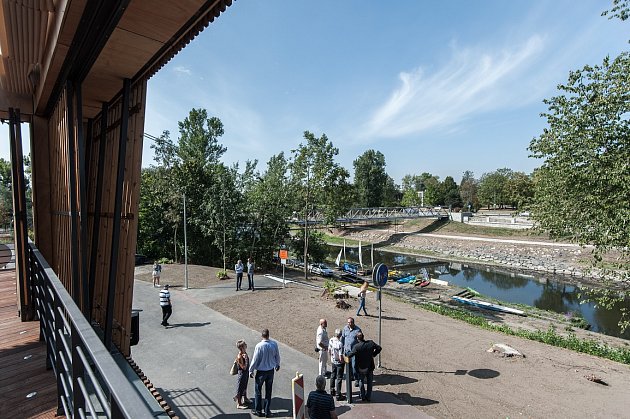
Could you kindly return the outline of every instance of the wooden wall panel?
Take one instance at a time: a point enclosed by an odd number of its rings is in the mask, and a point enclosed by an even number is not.
[[[84,150],[90,149],[87,173],[83,179],[76,178],[76,211],[82,211],[79,190],[81,182],[85,182],[86,192],[87,224],[86,243],[81,243],[81,234],[77,238],[79,251],[78,266],[81,288],[88,286],[92,250],[96,245],[95,276],[91,315],[93,321],[105,328],[113,233],[114,204],[116,196],[116,182],[122,109],[120,96],[109,105],[104,150],[100,156],[100,138],[102,119],[100,113],[94,120],[90,138],[85,138],[86,146]],[[122,191],[121,224],[118,245],[118,265],[114,298],[112,339],[115,345],[127,356],[130,352],[129,346],[138,219],[138,212],[146,95],[146,80],[134,84],[131,89],[124,176]],[[71,98],[64,92],[48,122],[48,171],[49,185],[48,196],[38,195],[37,201],[48,198],[50,217],[50,236],[37,240],[52,240],[49,263],[72,296],[73,294],[72,228],[70,182],[70,169],[79,170],[78,142],[76,124],[70,124],[68,110]],[[101,157],[104,161],[101,190],[101,207],[96,209],[98,184],[98,162]],[[94,241],[94,214],[100,209],[100,221],[98,225],[98,242]],[[87,262],[87,278],[81,275],[81,251]],[[69,145],[69,130],[74,125],[75,142]],[[76,292],[79,307],[83,306],[81,289]],[[69,146],[75,149],[75,158],[70,161]],[[81,228],[80,218],[76,217],[77,229]]]

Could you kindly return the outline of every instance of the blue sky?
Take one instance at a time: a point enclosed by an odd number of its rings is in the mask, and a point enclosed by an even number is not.
[[[228,149],[223,160],[229,164],[257,158],[262,172],[269,157],[282,151],[288,154],[303,140],[303,132],[325,133],[340,151],[338,161],[352,173],[352,162],[369,148],[384,153],[388,172],[398,184],[405,174],[433,173],[442,179],[450,174],[458,183],[464,170],[472,170],[476,176],[504,167],[529,173],[541,163],[528,157],[527,145],[546,126],[539,114],[547,109],[541,101],[556,94],[556,84],[566,82],[569,71],[587,64],[601,63],[603,57],[628,49],[629,24],[599,16],[612,2],[605,0],[422,1],[402,0],[394,2],[360,1],[238,0],[149,81],[145,132],[156,136],[169,129],[174,140],[179,137],[177,122],[184,119],[191,108],[204,108],[224,122],[225,134],[220,140]],[[154,164],[150,141],[145,139],[143,166]]]

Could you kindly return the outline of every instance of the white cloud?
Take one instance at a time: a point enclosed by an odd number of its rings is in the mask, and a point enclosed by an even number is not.
[[[190,68],[181,65],[173,68],[174,72],[181,74],[190,75],[188,76],[192,75],[192,72]]]
[[[399,74],[400,86],[391,94],[389,99],[375,111],[370,119],[364,124],[362,140],[381,138],[394,138],[426,131],[437,128],[444,129],[456,129],[458,123],[477,113],[489,111],[500,108],[521,106],[537,99],[536,90],[528,81],[528,70],[532,70],[544,46],[543,39],[539,36],[533,36],[523,44],[516,47],[495,52],[482,52],[472,49],[457,50],[455,46],[453,56],[447,64],[431,73],[421,68]]]

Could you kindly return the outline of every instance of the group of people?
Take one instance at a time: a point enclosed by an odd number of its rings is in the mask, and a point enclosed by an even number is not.
[[[274,373],[280,369],[280,355],[277,342],[269,339],[269,329],[263,329],[261,335],[261,340],[256,346],[250,362],[247,352],[247,343],[243,340],[239,340],[236,344],[238,351],[235,361],[238,367],[237,374],[236,394],[234,397],[237,409],[245,409],[252,407],[252,414],[261,417],[272,417],[271,403],[274,375]],[[250,407],[251,402],[247,397],[247,390],[249,378],[255,379],[255,396],[253,406]],[[262,395],[263,385],[265,390],[264,401]]]
[[[327,365],[329,357],[331,362],[330,385],[330,398],[336,397],[338,401],[347,399],[341,391],[341,385],[344,378],[344,366],[348,363],[348,373],[352,375],[355,386],[360,388],[360,399],[370,403],[372,394],[373,372],[375,368],[374,359],[382,350],[380,346],[371,340],[366,340],[360,327],[355,324],[354,318],[348,317],[346,326],[342,329],[335,329],[333,336],[329,340],[327,330],[327,321],[324,317],[320,321],[316,333],[316,345],[315,349],[319,354],[319,376],[327,377]]]
[[[248,290],[255,291],[254,280],[254,273],[255,265],[252,257],[248,258],[247,264]],[[236,279],[236,291],[242,290],[242,284],[244,268],[245,268],[240,258],[235,265]]]

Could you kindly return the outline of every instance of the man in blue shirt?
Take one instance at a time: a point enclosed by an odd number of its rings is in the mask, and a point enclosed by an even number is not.
[[[354,346],[358,342],[357,335],[361,332],[361,328],[354,323],[354,319],[352,317],[348,317],[346,325],[343,330],[341,339],[343,346],[344,355],[348,355],[352,350]],[[356,372],[355,358],[351,358],[352,376],[355,382],[355,387],[359,387],[359,377],[357,371]]]
[[[256,345],[249,369],[250,377],[254,379],[254,371],[256,372],[255,377],[255,393],[254,408],[253,415],[261,417],[271,417],[270,403],[271,403],[274,372],[280,370],[280,356],[277,342],[273,341],[269,339],[269,329],[263,329],[261,334],[262,340]],[[265,386],[265,396],[264,407],[262,404],[262,389],[263,383]]]

